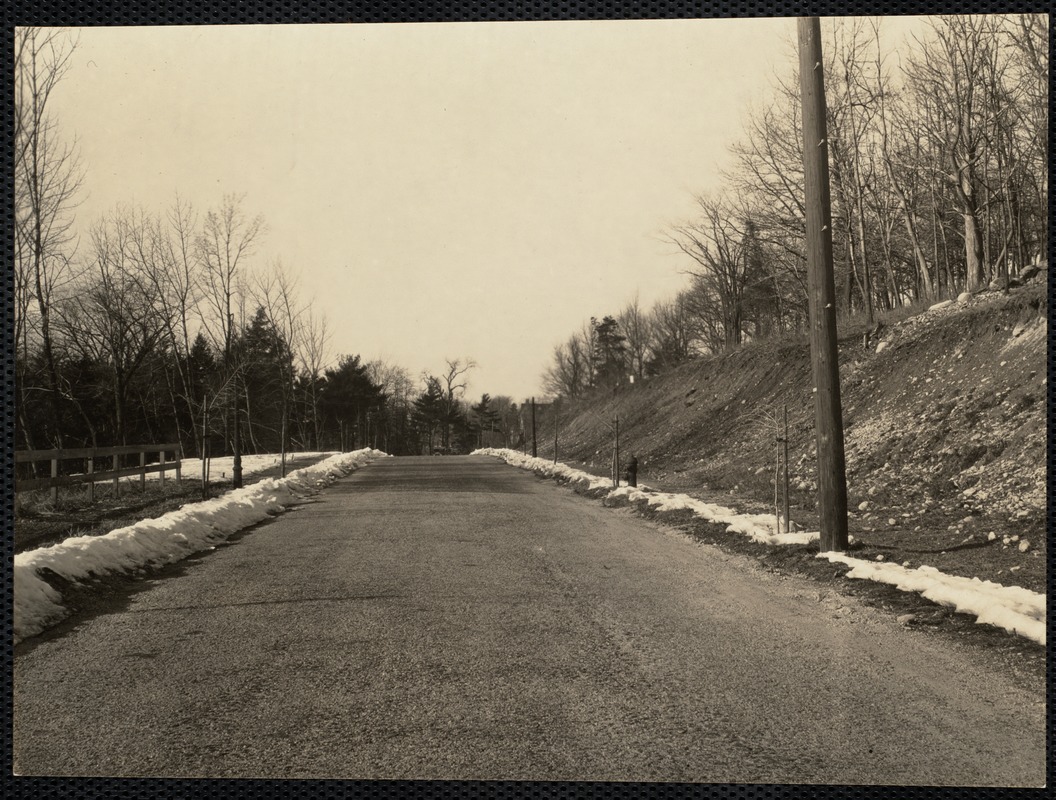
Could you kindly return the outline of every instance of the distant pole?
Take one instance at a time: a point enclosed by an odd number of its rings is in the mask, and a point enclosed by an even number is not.
[[[202,448],[201,452],[202,462],[202,498],[206,499],[208,495],[208,400],[207,396],[203,396]]]
[[[554,405],[554,464],[558,464],[558,442],[559,420],[559,409],[558,402],[555,398]]]
[[[536,418],[536,406],[534,398],[533,396],[531,399],[531,422],[532,444],[532,458],[537,457],[537,441]]]
[[[821,527],[820,551],[846,550],[848,543],[845,459],[837,348],[835,294],[833,267],[830,194],[827,149],[826,115],[820,23],[819,17],[798,18],[805,196],[811,353],[813,369],[818,469],[818,503]]]
[[[619,488],[620,484],[619,471],[620,460],[619,453],[619,428],[618,415],[614,415],[614,445],[613,468],[613,479],[615,487]]]

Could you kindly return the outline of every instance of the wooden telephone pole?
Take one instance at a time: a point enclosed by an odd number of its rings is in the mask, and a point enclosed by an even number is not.
[[[848,543],[845,456],[839,379],[833,263],[825,98],[820,23],[819,17],[798,18],[798,35],[804,147],[803,153],[806,211],[810,336],[814,386],[818,474],[818,501],[820,521],[820,547],[821,551],[846,550]]]

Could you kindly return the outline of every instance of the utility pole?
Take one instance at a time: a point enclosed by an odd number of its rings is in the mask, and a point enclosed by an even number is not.
[[[536,417],[536,406],[534,398],[533,396],[531,399],[531,422],[532,444],[532,458],[537,457],[537,440]]]
[[[820,21],[818,17],[798,18],[798,30],[802,108],[804,181],[805,185],[810,337],[813,372],[818,470],[818,497],[821,551],[846,550],[848,545],[846,476],[836,330],[835,290],[834,286],[827,131]]]

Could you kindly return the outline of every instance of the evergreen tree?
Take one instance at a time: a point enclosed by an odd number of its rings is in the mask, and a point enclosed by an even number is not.
[[[421,436],[426,435],[430,451],[433,446],[435,433],[439,427],[446,422],[444,393],[439,379],[429,375],[426,379],[426,390],[413,402],[412,421]]]
[[[380,408],[384,402],[385,397],[380,387],[369,379],[366,365],[361,363],[359,355],[345,356],[341,358],[337,367],[326,369],[324,376],[324,382],[320,394],[320,406],[326,427],[340,436],[343,445],[352,448],[365,444],[367,410]]]
[[[627,371],[626,337],[620,333],[618,321],[614,317],[606,315],[599,323],[595,318],[591,320],[594,332],[594,350],[596,367],[597,385],[609,387],[615,387],[620,384]]]

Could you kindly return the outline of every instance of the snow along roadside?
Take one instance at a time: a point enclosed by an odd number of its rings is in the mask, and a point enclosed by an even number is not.
[[[1015,586],[1007,586],[979,579],[948,575],[928,565],[910,569],[895,564],[870,562],[833,552],[821,552],[816,557],[844,563],[851,567],[846,577],[872,580],[893,585],[900,590],[919,593],[927,599],[977,617],[978,622],[992,625],[1046,645],[1046,595]],[[772,545],[805,544],[820,537],[818,532],[797,532],[777,534],[775,517],[771,515],[741,514],[727,507],[706,503],[691,496],[629,487],[611,488],[611,480],[506,449],[480,449],[474,454],[495,456],[517,467],[584,486],[591,491],[607,491],[604,499],[624,497],[631,502],[644,501],[660,511],[688,509],[703,520],[727,525],[727,532],[745,535],[758,543]]]
[[[279,513],[369,462],[387,454],[367,448],[349,453],[338,454],[314,465],[291,472],[284,478],[270,478],[209,500],[187,504],[158,518],[143,520],[100,536],[82,536],[69,538],[58,544],[17,554],[14,559],[14,643],[37,634],[68,615],[61,594],[41,578],[41,570],[49,570],[75,583],[89,576],[131,572],[142,567],[174,563],[196,552],[211,548],[235,532]]]

